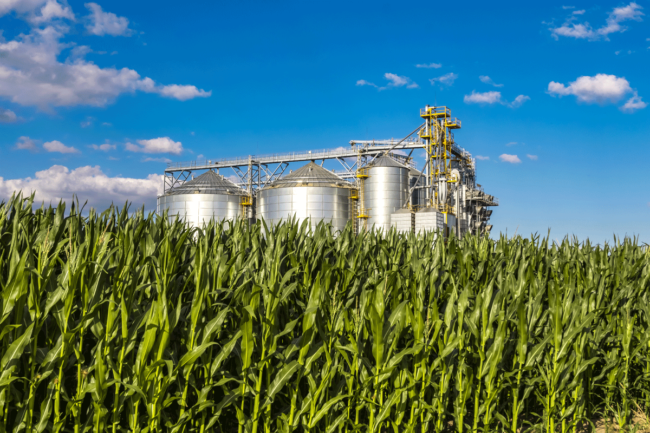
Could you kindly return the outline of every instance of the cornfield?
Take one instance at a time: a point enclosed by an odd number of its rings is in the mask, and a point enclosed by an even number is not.
[[[241,221],[212,224],[198,230],[126,207],[82,214],[79,205],[33,208],[33,198],[17,196],[0,205],[1,360],[0,365],[0,432],[155,432],[385,432],[502,431],[575,432],[592,429],[594,420],[608,418],[622,429],[632,429],[633,413],[650,412],[650,258],[648,248],[629,238],[604,247],[567,239],[558,244],[539,236],[492,239],[487,237],[443,238],[431,233],[419,235],[367,232],[355,236],[350,226],[335,237],[323,223],[313,231],[292,221],[275,227]]]

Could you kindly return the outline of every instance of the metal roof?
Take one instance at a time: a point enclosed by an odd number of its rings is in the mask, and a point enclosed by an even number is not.
[[[330,171],[312,162],[311,162],[291,173],[271,183],[267,188],[291,187],[300,186],[327,186],[344,187],[348,188],[354,186]]]
[[[167,192],[167,195],[189,194],[210,194],[233,195],[247,195],[246,191],[239,187],[231,181],[223,176],[218,174],[211,170],[210,170],[191,180],[186,182],[179,186],[173,188]]]
[[[368,167],[395,167],[409,169],[411,168],[407,167],[388,156],[382,155],[374,160]]]

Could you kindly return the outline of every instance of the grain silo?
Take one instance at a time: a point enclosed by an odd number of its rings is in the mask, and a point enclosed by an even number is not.
[[[386,233],[391,227],[391,215],[406,206],[408,202],[409,178],[409,168],[401,164],[388,156],[384,155],[377,158],[367,166],[367,176],[363,180],[364,207],[367,214],[366,228],[383,229]]]
[[[196,227],[206,224],[211,220],[235,219],[239,217],[244,217],[241,204],[243,196],[247,196],[246,192],[228,179],[210,170],[193,179],[171,189],[163,195],[158,197],[157,204],[158,215],[168,209],[168,217],[171,222],[177,217],[186,222]]]
[[[313,228],[321,221],[330,222],[335,230],[343,230],[350,218],[350,195],[353,185],[324,168],[311,162],[297,170],[279,179],[257,192],[257,218],[263,218],[267,224],[275,224],[294,217],[300,222],[306,219],[310,219]]]

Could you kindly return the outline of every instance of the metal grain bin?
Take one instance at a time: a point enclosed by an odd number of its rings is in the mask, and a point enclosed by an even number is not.
[[[213,219],[218,221],[226,219],[235,219],[243,216],[241,201],[241,197],[247,195],[245,191],[226,178],[212,171],[209,171],[179,186],[173,188],[164,195],[158,197],[157,204],[158,214],[162,214],[167,209],[170,222],[177,217],[195,227],[199,227]]]
[[[258,191],[257,200],[257,218],[263,218],[267,224],[275,224],[294,217],[300,222],[309,218],[313,229],[320,221],[330,222],[335,230],[343,230],[350,218],[350,191],[353,185],[311,161],[306,165]]]
[[[368,167],[368,178],[364,179],[364,204],[369,216],[367,220],[367,228],[383,229],[385,233],[390,229],[391,221],[391,214],[406,206],[408,201],[409,175],[409,168],[387,156],[381,156],[373,161]]]

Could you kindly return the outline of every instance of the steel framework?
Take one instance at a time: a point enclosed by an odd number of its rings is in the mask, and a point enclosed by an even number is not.
[[[460,120],[451,117],[451,111],[446,107],[433,107],[427,106],[419,112],[423,123],[401,140],[351,140],[348,148],[340,147],[333,149],[316,150],[220,159],[169,163],[164,174],[164,191],[166,192],[190,179],[194,171],[232,169],[238,180],[237,184],[248,191],[250,203],[257,190],[280,178],[292,162],[322,161],[321,165],[327,160],[337,160],[342,168],[334,171],[338,176],[356,183],[362,193],[360,170],[382,154],[386,154],[409,166],[416,168],[412,156],[413,150],[424,149],[426,162],[419,172],[426,178],[425,186],[412,186],[410,194],[417,188],[426,188],[426,207],[435,207],[444,213],[451,210],[451,194],[447,194],[448,189],[454,188],[452,183],[458,183],[457,170],[452,170],[452,161],[456,162],[471,190],[475,190],[475,161],[470,153],[456,144],[452,130],[461,128]],[[493,196],[490,202],[498,206],[498,202]],[[361,204],[359,219],[365,212]],[[476,201],[480,197],[471,197]]]

